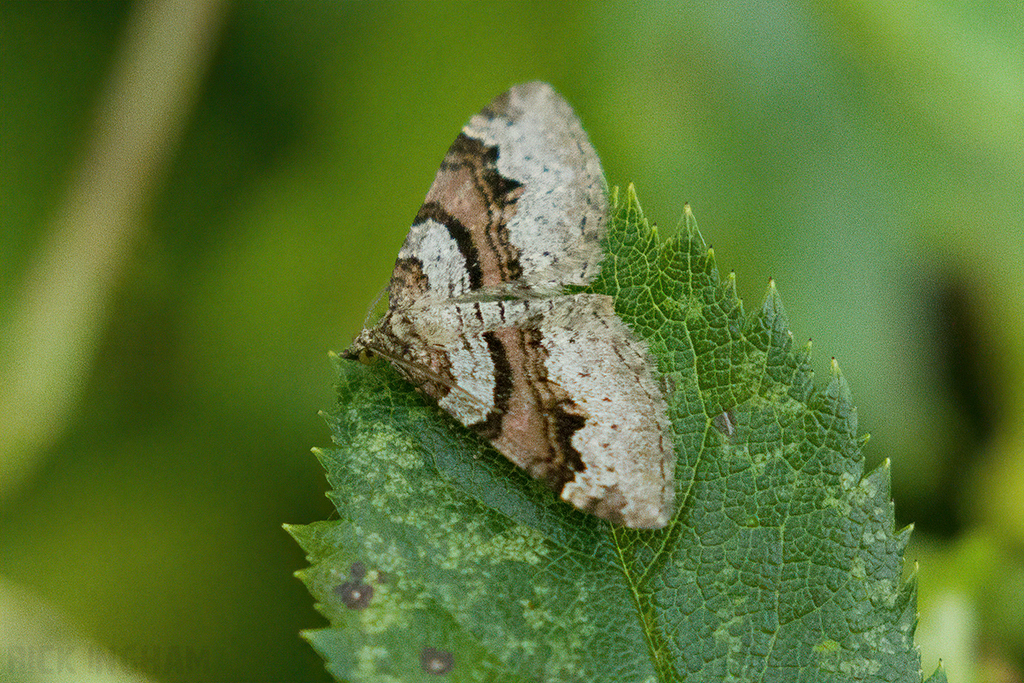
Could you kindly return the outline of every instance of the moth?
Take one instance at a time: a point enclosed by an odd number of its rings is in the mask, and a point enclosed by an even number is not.
[[[389,308],[377,324],[361,332],[343,356],[350,358],[378,355],[465,426],[490,440],[498,451],[581,510],[631,528],[662,528],[672,514],[674,451],[665,398],[652,374],[653,362],[644,343],[617,316],[611,296],[585,293],[565,294],[567,287],[588,285],[598,273],[603,256],[601,244],[609,222],[606,184],[600,162],[571,106],[546,83],[532,82],[512,87],[471,118],[448,151],[398,255],[388,288]]]

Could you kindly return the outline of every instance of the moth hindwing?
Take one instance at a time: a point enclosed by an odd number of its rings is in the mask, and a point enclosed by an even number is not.
[[[567,286],[589,284],[599,271],[608,216],[606,185],[599,160],[571,106],[546,83],[532,82],[512,87],[471,118],[447,153],[399,253],[389,285],[389,308],[378,324],[361,332],[345,355],[354,358],[367,349],[391,360],[396,370],[467,427],[488,438],[504,456],[548,484],[574,507],[632,528],[663,528],[672,514],[674,453],[665,399],[652,376],[648,348],[616,315],[611,297],[597,294],[565,294]]]

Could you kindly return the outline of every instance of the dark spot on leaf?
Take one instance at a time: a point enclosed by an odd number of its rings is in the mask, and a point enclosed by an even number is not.
[[[733,420],[733,417],[730,411],[725,411],[715,417],[713,421],[716,428],[727,437],[731,438],[735,433],[735,424]]]
[[[454,658],[452,653],[435,648],[427,647],[422,650],[420,657],[421,666],[426,673],[437,675],[446,675],[454,669]]]
[[[369,585],[357,580],[343,583],[335,588],[334,591],[341,599],[346,606],[351,609],[364,609],[368,607],[373,596],[373,588]]]
[[[377,573],[376,583],[383,584],[387,583],[387,576],[385,572],[378,570]]]
[[[366,566],[361,562],[356,561],[352,564],[349,571],[349,577],[355,581],[360,581],[366,576]]]

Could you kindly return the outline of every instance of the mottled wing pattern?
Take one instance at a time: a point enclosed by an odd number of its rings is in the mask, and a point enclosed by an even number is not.
[[[615,315],[611,297],[581,294],[547,299],[458,304],[456,316],[464,323],[457,340],[448,340],[444,350],[457,386],[472,386],[477,396],[488,396],[486,413],[480,404],[466,400],[460,391],[448,391],[437,397],[440,405],[489,440],[507,457],[535,477],[545,480],[562,498],[581,509],[610,520],[636,527],[663,527],[673,501],[672,473],[674,456],[665,400],[651,377],[646,348]]]
[[[565,285],[589,283],[597,273],[602,256],[599,244],[607,222],[606,188],[600,162],[571,106],[546,83],[532,82],[509,89],[471,119],[450,148],[401,249],[390,286],[392,301],[406,306],[429,291],[433,300],[457,299],[478,291],[545,291],[557,294]]]
[[[607,217],[606,188],[598,159],[570,106],[545,83],[529,83],[512,88],[471,119],[448,152],[400,252],[389,287],[390,309],[376,326],[361,333],[347,354],[353,357],[366,348],[390,359],[398,371],[458,420],[489,439],[511,461],[547,483],[577,508],[633,528],[658,528],[666,524],[672,509],[674,453],[664,397],[653,380],[648,350],[615,314],[611,297],[592,294],[562,295],[566,286],[588,284],[598,272]]]

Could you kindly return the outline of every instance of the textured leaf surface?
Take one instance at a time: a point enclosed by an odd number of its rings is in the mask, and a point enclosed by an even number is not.
[[[921,681],[920,658],[914,645],[915,583],[900,581],[909,529],[894,531],[887,464],[864,476],[857,421],[847,385],[836,366],[822,387],[812,383],[809,346],[794,350],[782,304],[772,284],[758,311],[746,316],[730,278],[723,283],[688,210],[677,236],[665,240],[647,225],[631,187],[622,198],[613,192],[614,219],[600,278],[590,289],[615,296],[617,312],[650,346],[665,382],[677,447],[677,513],[665,531],[636,531],[617,527],[575,510],[424,400],[382,363],[369,367],[339,360],[339,402],[328,418],[337,448],[317,452],[327,470],[340,519],[289,529],[308,554],[311,566],[300,573],[331,625],[305,634],[338,679],[349,681],[631,681]]]

